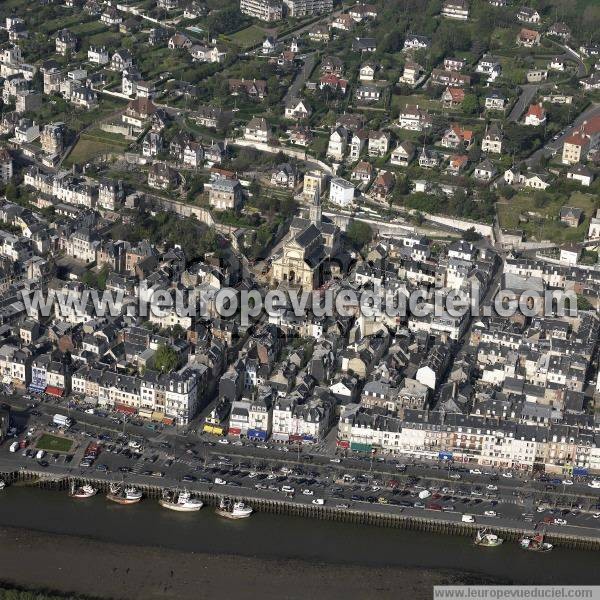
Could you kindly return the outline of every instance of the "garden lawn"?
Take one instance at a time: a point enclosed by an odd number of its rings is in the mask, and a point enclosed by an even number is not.
[[[35,448],[51,452],[69,452],[73,444],[73,440],[66,438],[47,434],[43,434],[39,439]]]
[[[534,193],[521,192],[506,202],[497,204],[497,209],[500,225],[504,229],[522,229],[528,239],[547,240],[557,243],[582,241],[587,233],[590,219],[596,212],[596,204],[592,195],[574,191],[569,198],[557,198],[540,207],[536,206]],[[576,228],[569,227],[560,222],[559,216],[560,210],[564,205],[584,209],[584,218],[581,224]],[[519,222],[520,215],[527,218],[529,222]]]
[[[123,153],[128,146],[130,142],[113,134],[108,133],[101,130],[95,130],[83,134],[65,161],[65,166],[70,166],[74,164],[83,164],[91,159],[103,154],[114,153]]]
[[[265,30],[256,25],[252,25],[241,30],[230,36],[229,36],[232,41],[244,49],[255,45],[262,41],[265,37]]]

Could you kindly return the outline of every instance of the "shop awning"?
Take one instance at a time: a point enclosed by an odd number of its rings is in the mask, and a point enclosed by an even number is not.
[[[162,422],[165,416],[164,413],[163,413],[159,411],[154,411],[151,417],[153,421]]]
[[[154,410],[150,409],[144,408],[140,408],[138,412],[139,416],[150,419],[151,417],[152,419],[153,411]]]
[[[164,417],[162,422],[166,425],[173,425],[174,423],[174,419],[169,417]]]
[[[217,435],[223,435],[224,431],[223,427],[219,425],[213,425],[205,424],[203,430],[208,433],[211,433]]]
[[[367,443],[351,442],[350,448],[352,451],[365,452],[371,452],[373,448],[372,449],[372,445]]]
[[[116,404],[115,406],[115,410],[122,413],[132,415],[137,413],[137,411],[135,407],[127,406],[129,405],[120,404]]]
[[[56,397],[62,397],[64,394],[64,389],[58,387],[52,386],[47,386],[45,389],[45,393]]]

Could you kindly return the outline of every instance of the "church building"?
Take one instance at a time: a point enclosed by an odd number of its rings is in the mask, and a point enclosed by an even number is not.
[[[301,287],[305,290],[313,290],[319,288],[323,283],[329,270],[329,260],[338,253],[340,245],[340,230],[334,223],[323,221],[320,194],[317,189],[309,209],[308,218],[295,217],[290,225],[290,229],[281,250],[274,258],[272,262],[272,269],[271,284],[276,285],[283,283],[293,287]]]

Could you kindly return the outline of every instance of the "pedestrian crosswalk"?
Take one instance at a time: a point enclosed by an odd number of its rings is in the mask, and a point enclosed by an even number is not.
[[[137,474],[139,474],[145,470],[147,470],[146,463],[140,460],[135,462],[131,468],[131,472]]]

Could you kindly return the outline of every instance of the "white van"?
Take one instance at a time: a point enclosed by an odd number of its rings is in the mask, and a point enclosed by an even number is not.
[[[39,450],[36,455],[36,459],[39,460],[43,459],[45,455],[46,454],[44,450]]]
[[[15,453],[19,448],[19,442],[15,441],[10,446],[10,452]]]
[[[464,522],[469,523],[473,523],[475,522],[475,518],[471,515],[467,514],[463,514],[461,519],[463,523]]]
[[[140,449],[141,447],[141,443],[135,440],[130,440],[128,444],[129,447],[135,449]]]

